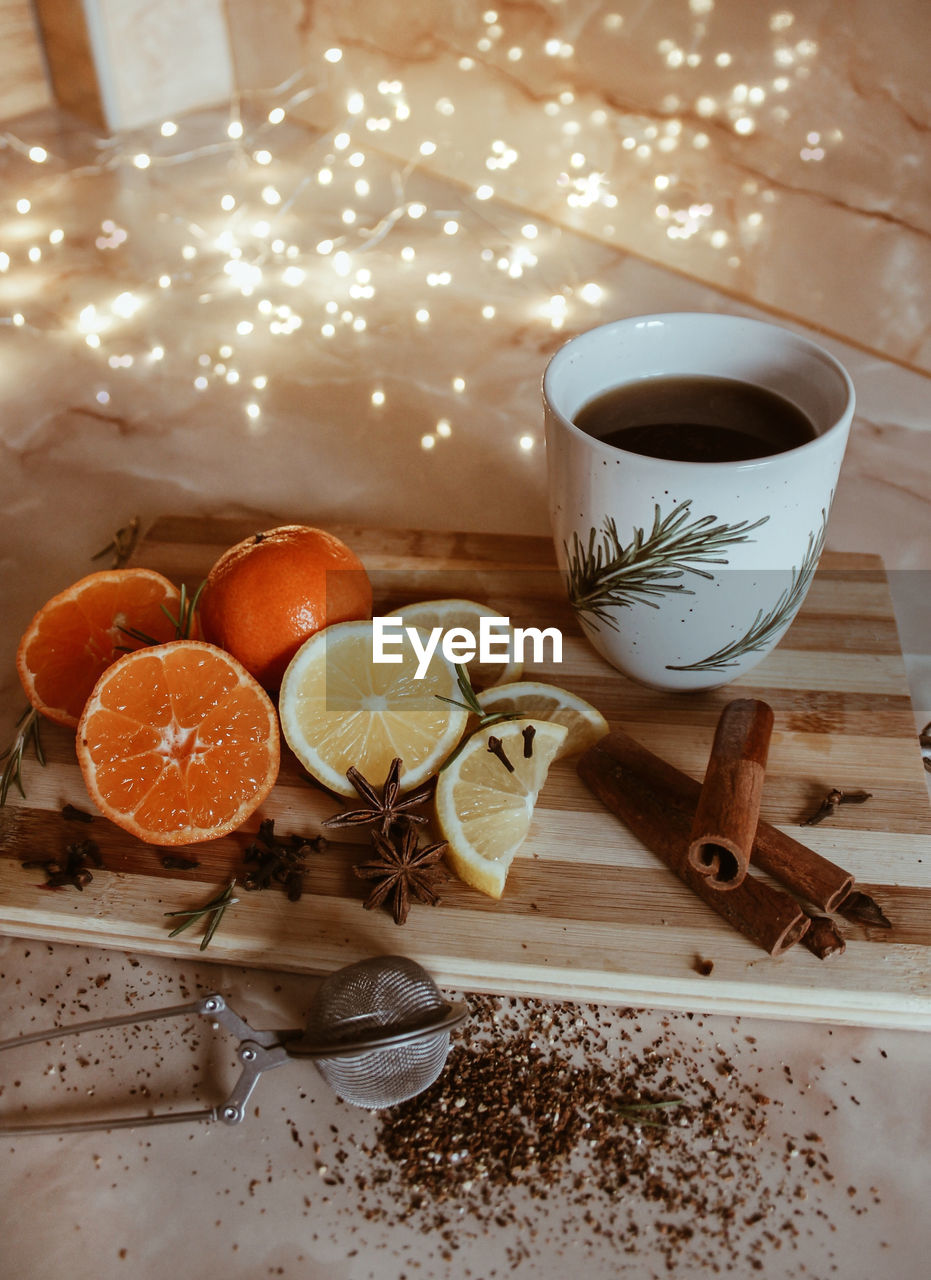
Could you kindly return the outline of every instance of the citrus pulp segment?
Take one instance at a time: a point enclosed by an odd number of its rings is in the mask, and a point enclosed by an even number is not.
[[[522,681],[504,685],[499,685],[480,692],[477,696],[479,703],[487,713],[516,713],[522,716],[564,725],[569,731],[557,758],[577,754],[591,746],[608,733],[609,727],[605,717],[592,705],[580,697],[562,688],[536,681]]]
[[[430,778],[462,736],[468,716],[467,710],[442,699],[459,697],[455,668],[436,651],[421,679],[416,674],[421,661],[407,635],[391,648],[399,662],[374,661],[372,622],[345,622],[328,627],[306,642],[288,665],[280,690],[279,713],[285,741],[308,772],[324,785],[342,795],[356,795],[345,773],[353,765],[375,786],[381,786],[395,757],[402,759],[401,788],[407,790]]]
[[[205,642],[180,640],[126,654],[103,673],[87,702],[77,731],[77,755],[88,792],[105,817],[147,842],[163,846],[215,839],[239,827],[262,803],[277,779],[280,749],[277,716],[272,700],[245,669],[227,653]]]
[[[440,829],[448,844],[446,860],[460,879],[492,897],[500,899],[512,860],[528,833],[536,802],[550,766],[564,744],[568,731],[563,725],[523,718],[476,731],[456,757],[437,778],[436,807]]]
[[[56,723],[76,727],[86,701],[100,675],[127,650],[136,650],[146,642],[130,635],[127,629],[138,631],[161,643],[175,638],[176,625],[168,615],[179,616],[180,594],[174,584],[157,572],[143,567],[99,571],[86,576],[49,600],[35,616],[21,639],[17,653],[17,670],[30,704]]]
[[[524,665],[514,656],[512,628],[503,629],[504,615],[475,601],[457,598],[444,598],[413,603],[394,610],[386,616],[401,617],[405,625],[415,626],[431,632],[439,626],[444,632],[461,627],[478,641],[482,616],[495,620],[496,636],[502,637],[502,643],[495,642],[495,651],[505,648],[503,639],[509,638],[508,657],[503,661],[481,662],[478,657],[465,663],[473,687],[477,689],[519,679]]]

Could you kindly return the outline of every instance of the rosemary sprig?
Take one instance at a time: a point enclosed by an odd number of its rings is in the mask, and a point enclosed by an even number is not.
[[[616,1113],[630,1119],[640,1127],[670,1128],[670,1126],[660,1121],[640,1118],[642,1113],[663,1110],[669,1110],[684,1104],[684,1099],[677,1098],[656,1101],[635,1103],[621,1103],[611,1109]]]
[[[140,529],[140,517],[134,516],[127,525],[122,527],[115,532],[111,542],[91,557],[94,561],[112,553],[111,568],[120,568],[126,565],[134,552],[138,540]]]
[[[433,695],[440,700],[463,708],[477,717],[478,721],[475,731],[498,723],[520,719],[520,712],[487,712],[479,702],[471,682],[466,665],[456,663],[457,684],[463,699],[448,698],[443,695]],[[472,735],[464,735],[462,739],[442,763],[438,771],[443,772],[459,755]]]
[[[690,520],[691,498],[663,517],[659,505],[655,503],[652,529],[635,528],[630,544],[622,544],[614,517],[605,517],[600,543],[596,529],[592,526],[586,546],[574,532],[571,548],[566,544],[568,595],[573,608],[598,630],[600,622],[616,630],[619,624],[610,611],[642,603],[658,609],[653,597],[674,593],[693,594],[680,580],[686,572],[709,579],[714,575],[697,567],[697,563],[728,564],[727,558],[718,554],[724,547],[748,541],[747,535],[770,518],[765,515],[753,523],[717,524],[714,514]]]
[[[186,585],[181,584],[178,616],[174,615],[164,603],[159,607],[175,628],[175,639],[189,639],[193,628],[200,597],[206,583],[206,578],[200,584],[192,597],[188,597]],[[126,635],[146,645],[157,645],[159,641],[138,629],[129,627],[118,628]]]
[[[225,888],[202,907],[194,909],[165,912],[166,917],[184,917],[186,918],[168,933],[170,938],[177,936],[195,922],[209,916],[210,920],[200,944],[200,950],[205,950],[209,945],[228,907],[237,903],[239,899],[231,895],[237,881],[233,878]]]
[[[468,673],[467,667],[463,664],[456,664],[457,684],[462,695],[461,699],[448,698],[443,695],[435,695],[438,699],[453,705],[461,707],[480,717],[486,714],[478,701]]]
[[[39,729],[40,725],[39,712],[31,707],[25,710],[17,722],[18,731],[11,745],[0,756],[0,761],[6,761],[0,776],[0,808],[5,804],[10,786],[15,783],[21,795],[25,800],[25,792],[22,780],[22,762],[27,747],[32,744],[37,761],[44,766],[46,761],[41,742]]]

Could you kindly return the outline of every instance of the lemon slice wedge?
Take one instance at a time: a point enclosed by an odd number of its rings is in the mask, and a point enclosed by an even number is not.
[[[569,731],[563,725],[523,718],[476,731],[444,771],[439,774],[436,793],[436,810],[440,829],[448,844],[446,860],[460,879],[493,898],[501,897],[514,856],[528,834],[537,799],[551,764],[563,745]]]
[[[402,760],[401,791],[415,787],[433,775],[461,738],[468,718],[468,710],[441,699],[460,697],[455,668],[436,650],[421,679],[416,674],[421,661],[406,633],[391,646],[397,662],[375,662],[373,652],[373,625],[369,620],[334,624],[315,634],[299,649],[285,671],[279,698],[279,717],[286,742],[306,770],[322,784],[341,795],[352,796],[356,794],[345,773],[353,765],[376,786],[382,783],[395,756]]]
[[[413,603],[394,610],[386,616],[401,617],[405,626],[415,626],[431,632],[438,626],[445,632],[455,628],[463,628],[479,642],[481,617],[496,619],[495,640],[495,651],[505,649],[504,639],[508,638],[507,655],[500,661],[484,663],[476,658],[466,664],[471,684],[477,689],[519,679],[524,665],[514,657],[513,629],[509,625],[506,629],[500,624],[507,620],[499,612],[475,601],[457,598],[444,598]]]
[[[602,713],[584,699],[560,687],[536,681],[522,681],[494,686],[479,693],[477,699],[483,710],[489,713],[515,713],[522,717],[543,720],[565,726],[568,732],[557,758],[578,754],[593,745],[609,732],[608,723]]]

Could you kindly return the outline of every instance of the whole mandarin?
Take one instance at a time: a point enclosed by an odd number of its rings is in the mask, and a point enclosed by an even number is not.
[[[277,692],[286,667],[300,646],[317,631],[336,622],[369,619],[372,612],[372,587],[362,562],[341,539],[324,530],[294,523],[251,535],[223,553],[210,570],[199,600],[200,621],[204,639],[231,653],[268,691]]]

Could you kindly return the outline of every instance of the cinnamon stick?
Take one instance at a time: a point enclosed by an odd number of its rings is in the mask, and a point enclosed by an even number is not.
[[[774,720],[773,710],[767,703],[754,699],[735,699],[724,707],[717,724],[709,760],[694,816],[687,856],[690,865],[716,889],[730,891],[742,883],[748,871],[752,846],[757,829],[767,756]]]
[[[709,885],[708,878],[689,865],[687,853],[691,816],[687,810],[670,801],[669,790],[663,787],[659,759],[618,731],[607,736],[580,757],[577,766],[580,777],[603,803],[694,892],[730,924],[771,955],[779,955],[800,939],[809,927],[809,919],[791,896],[761,880],[751,876],[725,895]],[[632,756],[639,767],[631,767]]]
[[[751,856],[751,863],[772,876],[805,900],[827,912],[833,912],[850,892],[854,882],[852,874],[780,830],[760,821]]]
[[[751,856],[751,864],[778,880],[799,897],[826,912],[835,912],[854,886],[852,875],[826,858],[764,821],[759,821]],[[611,733],[612,753],[634,771],[643,771],[666,792],[669,803],[685,809],[692,819],[702,786],[697,781],[647,750],[622,730]]]
[[[804,946],[821,960],[836,954],[842,954],[845,949],[845,940],[833,920],[825,915],[809,913],[810,925],[802,940]]]
[[[870,896],[859,890],[852,890],[837,907],[838,912],[851,921],[888,929],[892,927],[891,923],[885,915],[878,903]]]

